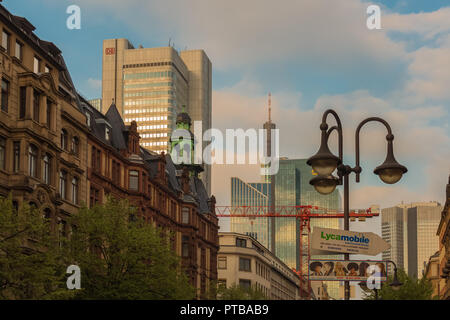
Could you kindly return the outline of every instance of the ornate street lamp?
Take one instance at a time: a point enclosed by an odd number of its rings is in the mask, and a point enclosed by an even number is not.
[[[393,261],[389,260],[387,261],[390,262],[394,265],[394,270],[393,281],[389,284],[392,288],[393,290],[398,291],[403,284],[398,280],[397,271],[397,267],[395,263]]]
[[[310,184],[314,186],[315,190],[324,195],[332,193],[338,185],[344,185],[344,230],[349,230],[349,176],[353,171],[356,175],[356,182],[359,182],[362,169],[360,164],[359,134],[362,127],[368,122],[375,121],[384,124],[388,132],[386,137],[387,143],[387,155],[385,161],[379,166],[375,168],[374,173],[378,175],[383,182],[389,184],[394,184],[400,180],[403,174],[407,172],[407,168],[396,161],[393,151],[393,141],[394,137],[390,126],[384,119],[376,117],[371,117],[364,120],[358,125],[355,135],[356,149],[356,164],[354,168],[347,165],[343,164],[343,132],[340,118],[334,110],[329,109],[324,112],[320,126],[321,134],[321,143],[318,152],[307,160],[307,164],[310,165],[317,174],[317,176],[310,180]],[[330,135],[335,129],[338,134],[338,140],[339,156],[334,155],[330,150],[328,146],[328,140]],[[329,128],[326,120],[329,114],[333,115],[336,121],[337,125]],[[350,295],[349,281],[345,281],[345,299],[348,300]],[[337,177],[333,176],[333,172],[337,169]],[[345,259],[349,260],[349,254],[345,254]],[[398,284],[398,278],[395,282],[396,276],[393,283]]]

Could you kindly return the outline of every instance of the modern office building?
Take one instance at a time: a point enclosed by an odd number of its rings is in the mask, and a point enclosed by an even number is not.
[[[439,250],[439,238],[436,234],[439,224],[443,208],[438,202],[431,202],[427,203],[416,203],[406,208],[407,212],[407,231],[408,273],[411,277],[415,275],[421,278],[429,257]]]
[[[231,177],[231,206],[238,206],[267,207],[269,205],[270,183],[247,183],[236,177]],[[230,228],[231,226],[231,232],[233,232],[250,235],[257,240],[267,248],[270,248],[271,244],[270,237],[271,234],[269,218],[265,217],[261,218],[239,218],[231,218]]]
[[[307,159],[294,159],[280,158],[279,165],[279,170],[275,177],[275,206],[287,206],[310,205],[320,207],[320,213],[331,212],[335,212],[340,209],[341,202],[338,189],[327,195],[320,195],[309,182],[314,176],[312,169],[306,163]],[[275,254],[288,265],[293,268],[299,269],[299,228],[298,221],[294,218],[284,218],[275,220]],[[329,218],[331,219],[311,219],[311,229],[315,226],[339,229],[339,219]],[[313,258],[321,258],[315,256]]]
[[[306,159],[294,159],[280,158],[278,172],[275,176],[275,207],[286,206],[311,205],[321,207],[320,212],[335,212],[340,209],[341,202],[338,190],[328,195],[320,195],[308,181],[314,176],[311,167],[306,164]],[[275,218],[275,255],[290,267],[299,270],[299,260],[300,250],[299,246],[300,236],[300,226],[296,218]],[[235,206],[242,205],[256,205],[259,201],[269,207],[270,183],[246,183],[237,178],[231,178],[231,204]],[[255,231],[266,247],[271,248],[271,221],[267,218],[232,218],[231,223],[231,230],[244,234],[250,234]],[[315,226],[339,229],[339,220],[335,218],[327,219],[311,219],[311,229]],[[333,298],[339,297],[339,282],[327,282],[328,292]],[[323,258],[340,259],[341,255],[325,256],[313,256],[313,258]]]
[[[296,300],[300,298],[300,280],[298,276],[294,271],[254,238],[249,236],[231,232],[219,232],[219,249],[217,266],[218,268],[218,284],[229,287],[235,284],[245,287],[252,287],[261,290],[268,299],[275,300]],[[314,298],[314,292],[310,295]]]
[[[170,136],[175,127],[176,115],[182,111],[182,107],[186,105],[186,111],[191,117],[195,127],[195,121],[201,121],[202,133],[211,127],[212,93],[212,67],[209,59],[203,50],[193,50],[177,52],[173,47],[147,48],[140,46],[136,48],[126,39],[108,39],[103,41],[102,101],[107,105],[114,101],[127,126],[134,120],[139,123],[138,131],[141,138],[140,142],[141,146],[158,153],[169,151],[170,147],[169,142]],[[200,176],[204,182],[209,194],[210,191],[210,165],[204,165],[204,171]]]
[[[91,104],[89,105],[91,105],[97,110],[101,112],[102,112],[102,100],[101,98],[97,98],[95,99],[91,99],[87,101]]]
[[[433,201],[429,202],[421,202],[406,204],[400,204],[394,207],[382,209],[382,236],[384,240],[391,244],[391,248],[382,254],[383,258],[392,260],[407,272],[411,276],[421,278],[426,264],[430,256],[434,254],[439,248],[439,238],[436,234],[439,224],[443,207],[438,202]]]
[[[405,218],[404,209],[397,206],[383,209],[382,210],[381,222],[382,226],[382,237],[385,241],[391,245],[390,248],[382,253],[382,260],[391,260],[395,262],[398,267],[406,270],[406,267],[404,259],[404,254],[405,250],[404,246],[405,226]]]

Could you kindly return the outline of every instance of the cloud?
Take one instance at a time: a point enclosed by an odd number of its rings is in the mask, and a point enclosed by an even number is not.
[[[88,78],[87,83],[90,88],[96,90],[101,89],[102,85],[102,81],[99,79]]]
[[[368,5],[358,0],[348,0],[336,5],[335,0],[284,1],[282,4],[272,0],[240,0],[218,1],[192,0],[188,1],[181,0],[144,2],[135,0],[126,1],[112,0],[81,1],[81,6],[106,11],[113,14],[118,19],[124,20],[136,30],[146,35],[148,28],[157,27],[166,38],[171,37],[183,48],[203,48],[214,62],[215,68],[222,70],[241,68],[252,68],[262,63],[297,61],[300,57],[305,63],[318,62],[317,68],[352,68],[358,60],[362,63],[381,63],[403,57],[403,45],[390,40],[384,30],[371,31],[366,28],[366,9]],[[139,13],[134,9],[140,7]]]
[[[408,70],[410,78],[406,85],[406,92],[412,96],[408,101],[418,102],[420,103],[426,100],[445,100],[450,99],[450,92],[449,88],[450,80],[450,45],[449,47],[439,48],[430,48],[424,47],[411,53],[412,63],[409,65]],[[450,22],[450,16],[448,18]]]
[[[398,161],[407,166],[410,170],[397,186],[386,186],[373,175],[371,170],[383,162],[386,154],[386,137],[387,131],[380,123],[368,124],[361,130],[361,159],[364,170],[362,174],[362,183],[352,185],[352,204],[356,207],[366,207],[371,204],[378,203],[383,207],[390,206],[400,201],[437,200],[442,199],[444,187],[450,170],[450,138],[444,128],[437,127],[434,122],[449,118],[448,108],[434,105],[423,105],[406,109],[395,108],[395,101],[385,98],[372,96],[368,91],[360,90],[340,95],[324,95],[317,100],[313,109],[307,109],[302,104],[301,93],[272,92],[273,110],[273,120],[280,129],[280,155],[295,158],[307,158],[316,152],[319,145],[321,116],[327,107],[332,107],[339,113],[344,129],[344,153],[351,156],[345,159],[349,164],[354,165],[354,137],[356,128],[360,121],[370,116],[378,116],[384,118],[391,125],[395,138],[394,144],[395,155]],[[265,93],[255,94],[260,86],[244,81],[231,88],[215,90],[213,96],[214,102],[213,125],[222,129],[229,127],[246,129],[261,127],[267,116],[267,105]],[[229,186],[230,177],[249,173],[244,170],[236,171],[234,166],[220,171],[220,177],[213,187],[213,191],[223,193]],[[336,152],[337,148],[336,137],[331,137],[330,148]],[[247,88],[254,88],[250,96],[245,94]],[[228,204],[230,199],[225,197],[221,199]],[[330,117],[328,121],[331,127],[334,120]]]
[[[418,34],[427,40],[428,40],[447,34],[450,30],[450,7],[445,7],[432,12],[426,12],[405,14],[392,13],[382,17],[383,27],[389,31],[395,31],[403,33],[414,33]]]

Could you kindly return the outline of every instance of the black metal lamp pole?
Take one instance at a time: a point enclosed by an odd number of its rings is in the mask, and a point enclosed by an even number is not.
[[[393,141],[394,137],[388,123],[383,119],[376,117],[371,117],[364,120],[358,125],[355,135],[356,149],[356,164],[354,169],[347,165],[343,164],[343,132],[340,118],[334,110],[329,109],[324,112],[320,126],[321,132],[321,144],[318,152],[313,156],[308,159],[307,164],[311,166],[318,175],[309,182],[313,185],[318,192],[325,195],[334,191],[337,185],[343,185],[344,189],[344,230],[349,230],[349,176],[353,171],[356,175],[356,182],[359,182],[362,169],[360,166],[359,133],[363,125],[369,122],[374,121],[381,122],[387,129],[388,133],[386,139],[388,144],[387,151],[387,157],[383,164],[374,169],[374,173],[378,175],[383,182],[390,184],[398,182],[401,178],[403,174],[407,172],[407,168],[399,164],[395,159],[393,152]],[[328,146],[328,139],[333,130],[338,131],[338,141],[339,157],[332,154]],[[333,115],[336,121],[337,125],[329,128],[326,121],[329,114]],[[350,286],[349,281],[345,281],[345,300],[350,300]],[[331,175],[336,168],[338,177]],[[344,259],[349,261],[349,254],[345,254]]]

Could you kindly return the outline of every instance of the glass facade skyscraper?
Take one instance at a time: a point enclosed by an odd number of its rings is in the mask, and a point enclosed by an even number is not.
[[[310,179],[314,177],[314,173],[309,165],[306,164],[307,159],[285,159],[281,158],[279,165],[279,170],[276,176],[275,183],[275,206],[287,206],[310,205],[320,207],[320,214],[327,211],[334,212],[340,209],[341,203],[339,192],[337,189],[328,195],[321,195],[309,183]],[[288,265],[293,268],[299,269],[299,228],[298,221],[294,218],[275,219],[275,241],[276,255]],[[315,226],[339,229],[339,220],[334,218],[322,218],[320,219],[311,219],[311,229]],[[321,258],[315,256],[312,258]]]
[[[269,206],[270,183],[247,183],[236,177],[231,177],[231,206],[238,206],[267,207]],[[270,223],[269,218],[231,218],[231,232],[235,232],[252,236],[267,248],[270,248]]]
[[[106,113],[113,100],[126,125],[133,121],[137,121],[141,146],[158,153],[171,151],[169,143],[171,134],[175,127],[175,120],[178,113],[182,112],[184,105],[194,125],[196,121],[201,121],[202,133],[211,128],[212,114],[212,65],[204,50],[192,50],[178,51],[171,47],[151,48],[135,47],[126,39],[105,39],[103,43],[102,98],[104,106],[102,112]],[[203,181],[209,195],[211,169],[209,164],[204,164],[204,170],[199,176]],[[207,142],[202,141],[202,148],[206,148]]]

